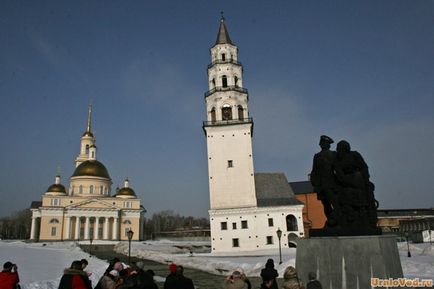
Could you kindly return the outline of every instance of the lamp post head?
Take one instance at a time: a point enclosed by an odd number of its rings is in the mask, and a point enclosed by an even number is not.
[[[132,237],[133,239],[134,232],[131,230],[130,229],[127,233],[128,240],[131,241]]]
[[[279,239],[280,241],[282,234],[282,232],[279,227],[278,230],[276,232]]]

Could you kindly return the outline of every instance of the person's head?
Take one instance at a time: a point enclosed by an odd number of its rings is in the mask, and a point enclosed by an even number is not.
[[[8,272],[12,271],[12,269],[14,265],[12,262],[8,261],[9,262],[5,262],[3,266],[3,271]]]
[[[323,135],[320,137],[320,141],[319,144],[322,149],[329,149],[331,144],[334,143],[333,139],[325,135]]]
[[[88,265],[88,261],[85,259],[81,259],[81,261],[80,261],[82,265],[82,269],[85,269]]]
[[[232,276],[231,274],[232,279],[236,279],[241,278],[242,274],[239,270],[235,270],[234,272],[233,270]]]
[[[109,276],[110,274],[111,276],[116,278],[119,277],[119,272],[116,270],[112,270],[109,272]]]
[[[123,265],[122,262],[119,261],[113,264],[113,269],[119,272],[120,271],[123,269]]]
[[[116,257],[110,260],[109,265],[111,265],[113,267],[115,263],[120,262],[120,259]]]
[[[176,270],[178,274],[183,275],[184,271],[184,267],[182,265],[178,265],[177,268],[177,270]]]
[[[338,153],[345,153],[350,152],[351,148],[349,143],[347,141],[343,140],[341,140],[341,141],[337,143],[336,149]]]
[[[73,261],[70,267],[70,269],[78,270],[82,270],[82,264],[80,260],[77,260]]]
[[[136,269],[135,267],[135,269],[142,270],[144,269],[144,262],[142,261],[137,261],[135,264]]]
[[[146,272],[153,277],[155,276],[155,272],[153,270],[149,269],[146,271]]]
[[[176,273],[177,271],[177,265],[175,263],[171,263],[169,266],[169,271],[172,273]]]
[[[284,278],[287,279],[289,279],[297,277],[297,273],[295,268],[292,266],[288,266],[285,270],[284,274]]]
[[[274,268],[274,260],[270,258],[271,259],[268,259],[265,265],[266,268]]]
[[[308,275],[308,280],[315,280],[316,278],[316,274],[313,272],[309,272]]]

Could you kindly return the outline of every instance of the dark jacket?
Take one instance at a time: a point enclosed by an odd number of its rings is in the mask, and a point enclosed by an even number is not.
[[[321,283],[317,280],[312,280],[308,282],[306,286],[306,289],[322,289],[322,287]]]
[[[62,277],[60,281],[58,289],[92,289],[90,280],[89,279],[87,275],[87,273],[82,270],[70,269],[65,269]]]
[[[153,278],[149,273],[145,272],[142,270],[136,270],[138,271],[134,272],[126,278],[122,284],[117,287],[117,289],[154,289],[155,287],[154,283]]]
[[[181,285],[177,288],[184,289],[195,289],[192,279],[189,278],[182,275],[180,275],[179,278],[179,285]]]
[[[164,283],[164,289],[179,289],[183,288],[180,286],[180,276],[176,273],[171,272],[166,278],[165,282]]]
[[[19,282],[19,277],[17,272],[3,271],[1,272],[0,273],[0,289],[15,289],[17,285]]]
[[[265,268],[261,270],[261,274],[260,275],[263,281],[273,279],[273,284],[271,288],[272,289],[278,289],[277,281],[276,278],[278,277],[278,273],[276,269],[274,269],[274,262],[272,259],[268,259],[266,263]]]

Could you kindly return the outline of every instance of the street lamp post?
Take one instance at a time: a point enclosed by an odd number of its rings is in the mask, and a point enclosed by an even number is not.
[[[92,248],[93,238],[91,235],[89,241],[90,241],[90,245],[89,254],[92,255]]]
[[[407,232],[405,232],[405,234],[407,245],[408,255],[407,253],[408,257],[411,257],[411,253],[409,247],[409,239],[408,241],[409,233]]]
[[[127,233],[128,240],[129,244],[128,257],[128,263],[131,264],[130,260],[131,254],[131,241],[134,234],[134,232],[130,229]]]
[[[282,264],[282,260],[281,245],[281,240],[282,232],[279,227],[277,231],[276,231],[279,242],[279,254],[280,260],[279,264]]]

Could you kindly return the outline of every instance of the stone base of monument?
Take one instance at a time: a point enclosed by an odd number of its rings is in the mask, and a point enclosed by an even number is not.
[[[380,235],[376,236],[356,236],[334,237],[319,237],[303,239],[298,239],[297,243],[296,262],[296,267],[299,278],[305,285],[308,280],[308,272],[316,273],[317,278],[321,283],[323,289],[346,289],[353,288],[355,289],[376,288],[371,286],[371,278],[379,278],[383,279],[394,278],[402,278],[403,274],[396,242],[394,235]]]

